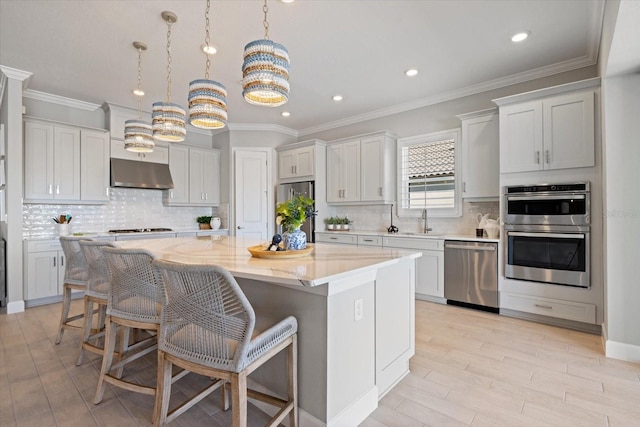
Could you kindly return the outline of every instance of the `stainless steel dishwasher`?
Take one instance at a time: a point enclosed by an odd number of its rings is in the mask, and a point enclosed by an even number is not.
[[[498,256],[497,243],[491,242],[465,241],[445,241],[444,250],[444,294],[448,304],[460,305],[475,308],[481,308],[489,311],[498,312],[497,265]]]

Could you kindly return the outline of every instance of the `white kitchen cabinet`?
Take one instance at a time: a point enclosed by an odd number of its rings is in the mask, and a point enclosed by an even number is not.
[[[342,233],[338,234],[333,234],[329,232],[328,233],[316,232],[315,235],[315,239],[316,243],[333,243],[337,244],[358,245],[358,236],[354,234],[346,234]]]
[[[500,310],[511,310],[558,318],[585,323],[596,324],[596,306],[593,304],[543,297],[505,292],[500,292]]]
[[[595,91],[591,89],[561,94],[523,102],[510,103],[509,97],[493,101],[500,105],[499,113],[500,143],[500,172],[505,173],[585,167],[595,166],[595,108],[594,103]]]
[[[441,303],[445,303],[444,294],[444,239],[438,239],[411,238],[399,237],[390,237],[388,236],[383,238],[383,247],[418,250],[422,252],[422,256],[416,259],[416,286],[415,290],[416,298]]]
[[[327,146],[327,203],[337,204],[392,203],[395,196],[395,161],[396,151],[395,144],[396,140],[387,133],[375,133],[347,140],[334,141]]]
[[[110,156],[110,140],[108,132],[81,130],[81,155],[80,164],[81,190],[80,199],[87,202],[92,201],[105,203],[109,200],[110,178],[109,160]]]
[[[208,150],[189,148],[189,201],[191,205],[215,206],[219,204],[220,198],[220,153],[216,150]]]
[[[176,144],[172,144],[169,149],[169,166],[175,188],[164,191],[163,200],[164,204],[176,206],[217,206],[220,202],[220,150],[196,148]]]
[[[72,127],[57,125],[48,122],[25,120],[24,125],[24,162],[24,195],[25,201],[38,200],[80,200],[80,129]]]
[[[313,180],[315,173],[315,146],[307,146],[303,147],[291,149],[278,152],[278,175],[280,180],[293,178],[298,179]]]
[[[147,162],[166,164],[169,162],[169,148],[156,142],[154,148],[153,152],[147,153],[141,153],[129,151],[124,148],[124,140],[112,139],[111,142],[111,152],[110,157],[115,158]]]
[[[331,203],[360,202],[360,140],[355,140],[327,146],[327,202]]]
[[[455,116],[461,120],[462,135],[461,146],[462,174],[462,197],[467,199],[490,200],[499,200],[499,169],[500,153],[498,115],[496,108]]]
[[[33,300],[52,297],[56,297],[62,294],[62,289],[64,281],[65,263],[65,257],[58,239],[52,239],[50,240],[41,240],[25,241],[26,266],[25,271],[25,300]],[[48,302],[53,302],[50,300],[44,300]]]

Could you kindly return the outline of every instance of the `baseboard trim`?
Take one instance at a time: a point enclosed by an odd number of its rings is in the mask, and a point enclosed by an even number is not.
[[[630,362],[640,363],[640,346],[631,344],[607,340],[606,343],[605,353],[606,357],[608,357]]]
[[[25,302],[22,300],[18,301],[16,301],[8,302],[7,307],[7,314],[11,314],[23,312],[25,311]]]

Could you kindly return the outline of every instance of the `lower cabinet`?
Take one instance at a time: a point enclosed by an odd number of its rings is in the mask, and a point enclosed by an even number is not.
[[[332,243],[343,244],[358,245],[358,236],[350,234],[342,234],[320,233],[316,232],[315,236],[316,238],[316,242]]]
[[[585,323],[596,324],[596,306],[592,304],[535,296],[505,292],[500,292],[500,310],[504,309],[541,315],[574,321]]]
[[[422,252],[422,256],[416,259],[416,298],[441,303],[445,303],[444,294],[444,239],[421,239],[398,237],[384,237],[383,240],[384,247],[394,248],[419,250]]]

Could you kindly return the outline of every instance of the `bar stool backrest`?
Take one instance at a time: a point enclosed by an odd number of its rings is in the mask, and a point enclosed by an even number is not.
[[[107,314],[129,320],[159,324],[160,320],[159,314],[161,301],[163,297],[160,279],[152,265],[155,256],[151,252],[140,249],[127,249],[108,247],[104,248],[107,258],[111,281],[111,287],[108,299]]]
[[[107,247],[115,247],[113,243],[101,241],[88,241],[84,240],[79,243],[86,259],[88,266],[88,277],[86,295],[107,299],[110,287],[110,280],[106,254],[103,249]]]
[[[65,258],[64,262],[65,272],[64,279],[65,283],[75,285],[86,285],[88,278],[88,264],[80,246],[80,240],[91,240],[86,237],[74,236],[61,236],[59,238]]]
[[[239,372],[244,369],[249,359],[249,352],[255,350],[249,345],[254,331],[255,323],[255,312],[234,278],[227,270],[216,266],[188,265],[158,260],[154,264],[162,276],[166,298],[163,306],[159,342],[159,349],[192,362],[228,371]]]

